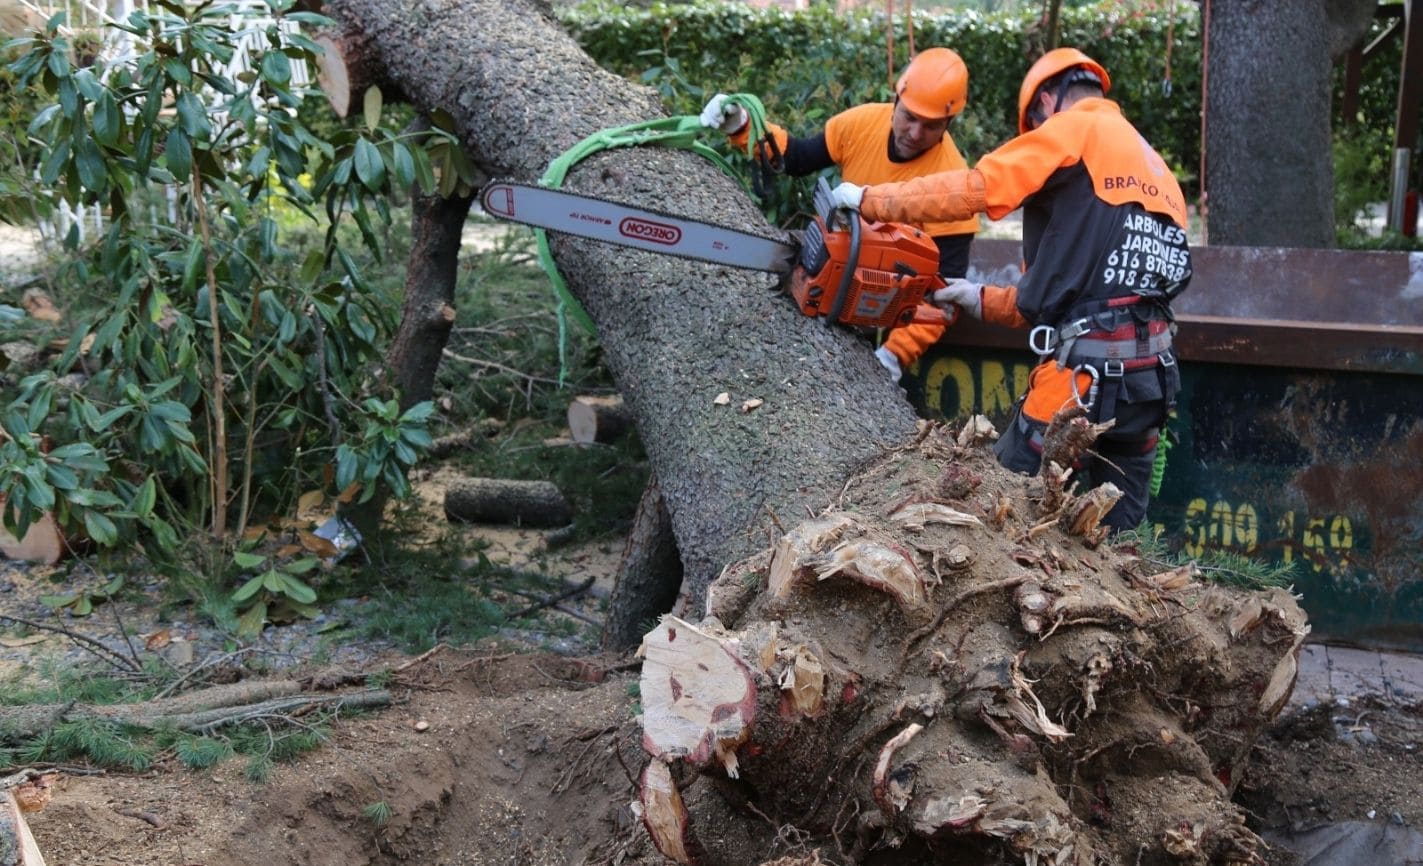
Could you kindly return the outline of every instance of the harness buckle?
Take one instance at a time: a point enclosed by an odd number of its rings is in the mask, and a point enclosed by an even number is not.
[[[1029,331],[1028,343],[1031,350],[1038,356],[1046,356],[1053,354],[1056,344],[1057,332],[1051,325],[1042,324],[1034,327]]]
[[[1072,370],[1070,378],[1071,393],[1074,400],[1083,410],[1090,411],[1097,402],[1101,375],[1097,369],[1089,364],[1082,364]],[[1087,372],[1091,378],[1091,383],[1088,389],[1087,400],[1083,400],[1078,389],[1076,376],[1078,372]]]
[[[1171,367],[1176,365],[1177,361],[1172,351],[1169,348],[1165,351],[1161,352],[1158,356],[1158,359],[1162,367]]]
[[[1103,375],[1112,378],[1120,378],[1124,376],[1125,370],[1124,361],[1120,359],[1105,359],[1103,366]],[[1095,370],[1091,371],[1095,374]]]

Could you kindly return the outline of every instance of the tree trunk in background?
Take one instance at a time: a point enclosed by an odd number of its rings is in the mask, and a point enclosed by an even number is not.
[[[401,411],[432,397],[436,372],[456,316],[454,301],[462,231],[474,197],[424,196],[416,190],[411,198],[411,242],[404,284],[404,302],[401,320],[387,355],[387,370],[399,392]],[[383,486],[370,501],[342,508],[341,514],[355,525],[362,538],[372,541],[379,531],[388,495]],[[428,129],[428,121],[420,118],[411,129]]]
[[[416,193],[411,202],[412,242],[404,284],[404,303],[401,321],[387,356],[387,367],[400,393],[401,410],[432,398],[436,373],[456,317],[454,299],[462,231],[474,198],[427,196]]]
[[[797,517],[822,506],[855,464],[911,433],[917,421],[911,407],[887,380],[863,337],[801,317],[770,275],[709,265],[561,236],[553,238],[553,254],[571,290],[596,322],[607,365],[631,411],[665,497],[690,586],[697,598],[723,565],[766,543],[774,515]],[[656,92],[600,69],[540,6],[517,0],[409,3],[404,0],[333,0],[322,7],[326,14],[364,28],[394,87],[423,112],[442,107],[452,115],[469,158],[489,177],[537,180],[551,160],[590,133],[663,115]],[[689,152],[637,146],[604,152],[573,167],[565,188],[741,228],[774,232],[738,185],[707,161]],[[739,409],[751,397],[765,400],[754,412]]]
[[[1331,121],[1332,58],[1366,29],[1376,0],[1300,0],[1286,4],[1261,0],[1204,0],[1209,8],[1206,114],[1206,175],[1208,239],[1211,244],[1288,247],[1333,247],[1335,240]]]

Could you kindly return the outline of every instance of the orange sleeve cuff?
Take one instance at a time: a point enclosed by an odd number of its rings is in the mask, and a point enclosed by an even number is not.
[[[986,323],[1017,328],[1026,328],[1031,324],[1018,310],[1016,301],[1017,289],[1015,285],[1005,287],[984,285],[981,292],[982,318]]]
[[[765,125],[765,132],[773,138],[780,157],[784,158],[789,142],[789,133],[783,128],[768,121]],[[736,133],[728,134],[728,140],[731,145],[744,152],[748,145],[751,126],[749,122]],[[758,159],[769,159],[772,155],[764,142],[758,142]]]
[[[964,220],[984,211],[986,207],[986,195],[983,175],[975,169],[962,169],[928,175],[905,182],[873,185],[865,188],[861,204],[861,215],[872,220],[921,224],[926,222]]]
[[[918,323],[891,329],[883,345],[899,360],[902,367],[907,367],[919,359],[927,349],[941,338],[947,328],[943,324]]]

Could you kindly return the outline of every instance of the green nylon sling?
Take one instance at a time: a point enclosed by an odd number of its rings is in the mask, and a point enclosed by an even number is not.
[[[652,145],[690,150],[710,160],[729,176],[736,178],[735,171],[723,156],[699,137],[709,130],[701,124],[699,116],[686,115],[658,119],[602,130],[586,137],[551,161],[539,183],[544,186],[556,189],[561,187],[568,173],[575,164],[597,152],[618,147]],[[557,314],[559,335],[560,385],[566,376],[567,311],[571,309],[575,318],[592,334],[595,330],[592,320],[569,290],[554,261],[545,229],[535,229],[539,262],[552,284],[558,297]],[[750,123],[747,151],[749,156],[754,152],[755,144],[765,133],[765,113],[761,101],[752,94],[733,94],[727,98],[728,104],[741,105],[747,112]]]

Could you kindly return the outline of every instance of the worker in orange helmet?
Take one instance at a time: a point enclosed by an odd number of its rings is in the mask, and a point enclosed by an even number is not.
[[[1112,86],[1106,69],[1076,48],[1059,48],[1044,55],[1029,69],[1018,94],[1019,135],[983,157],[972,170],[952,171],[901,183],[860,187],[845,182],[831,193],[836,205],[858,208],[866,219],[892,221],[953,220],[984,212],[996,220],[1022,207],[1025,274],[1017,286],[984,286],[958,278],[934,294],[934,303],[956,305],[969,315],[994,324],[1030,328],[1029,345],[1041,359],[1029,378],[1029,387],[994,450],[1009,469],[1032,473],[1040,467],[1043,429],[1060,410],[1079,405],[1093,422],[1114,422],[1077,471],[1088,486],[1112,481],[1124,494],[1104,521],[1115,530],[1136,527],[1146,514],[1156,439],[1179,390],[1180,376],[1172,346],[1174,327],[1171,300],[1187,287],[1192,275],[1185,202],[1180,186],[1161,157],[1105,96]]]
[[[885,183],[912,179],[937,172],[966,168],[966,163],[948,132],[953,119],[965,109],[968,91],[968,68],[960,56],[949,48],[935,47],[918,52],[897,80],[893,103],[865,103],[837,114],[828,121],[823,131],[807,138],[791,137],[783,127],[767,122],[767,133],[773,142],[763,144],[759,151],[763,161],[778,153],[788,174],[801,177],[837,164],[844,180],[860,184]],[[912,221],[933,238],[939,249],[939,273],[947,278],[963,277],[967,272],[970,244],[980,225],[975,215],[949,220],[930,219]],[[893,329],[875,354],[897,383],[903,368],[917,360],[946,330],[942,323],[921,323]],[[702,124],[726,132],[734,146],[746,147],[749,119],[743,107],[727,103],[725,94],[718,94],[707,103],[701,115]]]

